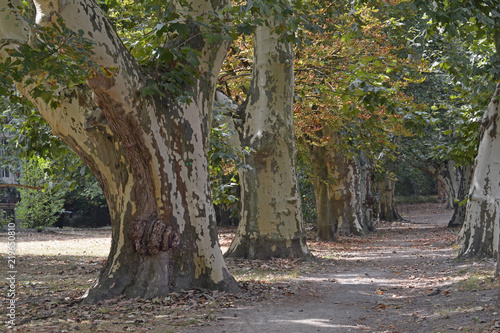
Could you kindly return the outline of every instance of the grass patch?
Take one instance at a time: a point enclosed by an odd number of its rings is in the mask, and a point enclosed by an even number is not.
[[[459,282],[458,285],[459,290],[464,291],[487,290],[496,288],[498,283],[490,272],[474,272],[476,273],[471,273],[467,276],[465,280]]]
[[[274,283],[296,278],[300,275],[303,270],[297,260],[276,258],[268,260],[258,260],[232,259],[228,264],[232,274],[236,280],[241,282],[252,281],[260,281],[264,283]]]

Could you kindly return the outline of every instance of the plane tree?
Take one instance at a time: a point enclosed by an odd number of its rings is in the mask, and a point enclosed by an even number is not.
[[[461,256],[494,256],[498,251],[499,237],[498,182],[494,181],[498,174],[498,147],[496,131],[498,116],[498,83],[500,79],[500,17],[497,1],[456,1],[438,1],[431,3],[420,1],[413,3],[424,10],[427,16],[429,36],[442,35],[455,46],[442,50],[442,55],[437,63],[455,85],[457,89],[455,99],[458,105],[457,110],[459,120],[465,117],[466,121],[451,129],[448,134],[466,138],[454,146],[451,152],[470,159],[469,150],[475,155],[473,176],[467,202],[464,224],[460,235],[462,243]]]
[[[268,6],[264,3],[249,3],[244,6],[245,10],[252,12],[264,22],[261,26],[252,27],[252,36],[244,36],[231,46],[231,50],[220,77],[220,88],[226,95],[218,94],[227,106],[227,121],[235,134],[232,141],[244,153],[242,162],[244,167],[239,170],[241,211],[239,223],[235,238],[226,256],[252,258],[289,257],[306,257],[310,255],[305,243],[306,237],[302,219],[301,203],[296,168],[296,151],[293,118],[294,84],[294,55],[293,44],[300,42],[296,32],[301,29],[318,29],[314,25],[310,24],[305,14],[308,9],[299,3],[278,2]]]
[[[244,155],[243,163],[248,166],[240,170],[241,217],[235,237],[227,253],[231,257],[257,258],[264,259],[272,257],[303,257],[309,255],[305,241],[305,232],[302,219],[301,204],[296,171],[296,153],[293,120],[293,91],[294,86],[293,65],[293,51],[291,42],[283,41],[279,34],[275,31],[277,26],[274,21],[269,28],[265,26],[256,28],[254,41],[255,51],[252,79],[247,98],[240,112],[241,122],[235,126],[238,131],[240,145],[249,149],[249,153]]]
[[[109,20],[111,6],[102,8],[94,1],[67,2],[33,1],[32,6],[23,8],[21,1],[1,0],[0,36],[1,48],[0,61],[2,94],[9,94],[12,86],[33,104],[50,125],[54,133],[63,139],[82,159],[95,175],[107,199],[112,221],[112,243],[108,260],[95,283],[86,294],[86,301],[95,301],[120,295],[131,297],[156,297],[177,290],[197,287],[238,291],[237,284],[228,272],[218,245],[214,210],[211,198],[207,153],[216,80],[229,43],[229,38],[224,38],[226,16],[222,13],[228,2],[198,0],[173,4],[169,2],[135,2],[120,4],[137,21]],[[128,35],[118,35],[121,28],[115,21],[127,24]]]
[[[475,132],[478,128],[478,123],[471,118],[471,113],[466,111],[467,107],[458,103],[456,99],[451,98],[456,94],[455,85],[451,84],[448,75],[430,67],[433,62],[432,56],[424,54],[425,66],[422,74],[425,79],[420,82],[408,85],[406,91],[412,95],[416,101],[426,106],[424,112],[428,115],[429,123],[417,129],[422,135],[401,139],[399,170],[398,177],[408,174],[409,170],[418,170],[417,173],[422,173],[432,176],[444,191],[447,208],[454,208],[454,213],[448,224],[449,227],[457,227],[462,225],[464,217],[465,207],[463,202],[467,195],[472,175],[472,164],[477,148]],[[428,53],[432,46],[426,45],[425,41],[420,41]]]

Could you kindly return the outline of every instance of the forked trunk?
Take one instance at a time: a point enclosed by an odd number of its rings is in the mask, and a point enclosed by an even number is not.
[[[142,97],[141,91],[147,84],[148,79],[119,39],[97,4],[88,0],[83,1],[63,3],[60,7],[57,2],[37,1],[37,23],[44,24],[51,21],[54,15],[61,17],[71,29],[84,31],[86,36],[95,42],[93,59],[98,65],[113,69],[113,76],[95,75],[87,80],[87,85],[73,88],[62,87],[53,93],[59,94],[58,108],[52,108],[40,98],[35,98],[30,88],[19,83],[18,88],[38,109],[57,135],[76,151],[95,174],[106,196],[112,219],[112,244],[108,259],[96,282],[86,294],[86,301],[96,301],[121,295],[148,298],[166,295],[172,291],[197,287],[224,290],[234,292],[238,290],[237,284],[228,272],[218,245],[214,210],[211,199],[207,158],[209,123],[216,79],[226,48],[199,40],[192,46],[205,56],[200,67],[201,74],[195,85],[187,88],[195,96],[190,104],[177,103],[164,96]]]

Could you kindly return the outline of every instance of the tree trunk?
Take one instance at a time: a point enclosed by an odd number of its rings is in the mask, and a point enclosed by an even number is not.
[[[331,217],[335,224],[334,230],[339,233],[359,235],[366,235],[370,228],[366,223],[372,224],[366,220],[366,212],[361,193],[362,188],[361,183],[362,176],[360,166],[356,160],[347,156],[339,147],[338,140],[335,133],[330,133],[330,142],[327,147],[326,162],[330,180],[328,192]]]
[[[423,171],[435,178],[444,189],[442,190],[447,193],[446,200],[446,209],[454,209],[454,213],[448,224],[448,227],[455,227],[462,226],[465,216],[465,210],[466,206],[459,203],[465,200],[469,190],[472,176],[472,166],[458,166],[454,161],[451,160],[439,163],[433,163],[429,161],[426,168],[422,168]]]
[[[438,198],[441,202],[442,203],[448,203],[451,197],[447,190],[445,186],[442,182],[438,180],[437,184]]]
[[[378,200],[375,206],[375,214],[378,220],[382,220],[390,222],[399,221],[403,219],[398,212],[395,203],[394,199],[395,185],[395,181],[389,175],[385,175],[383,179],[379,181],[375,184],[375,191],[378,196]]]
[[[340,149],[336,138],[336,134],[329,132],[330,142],[325,146],[318,146],[310,145],[309,150],[313,173],[318,218],[317,223],[317,239],[325,241],[335,240],[335,235],[340,232],[347,234],[364,235],[375,229],[372,222],[373,208],[373,198],[371,190],[371,173],[369,161],[362,155],[350,158]]]
[[[356,195],[356,203],[359,207],[355,210],[358,212],[362,227],[368,231],[374,231],[375,229],[373,225],[373,206],[375,202],[373,197],[372,188],[372,170],[370,162],[362,152],[358,157],[355,157],[355,164],[357,172],[355,174],[354,191]]]
[[[435,178],[437,182],[443,186],[446,193],[446,209],[450,209],[454,206],[453,204],[454,200],[457,196],[458,190],[462,181],[462,173],[460,167],[458,167],[454,161],[450,160],[448,161],[440,162],[436,162],[428,161],[427,166],[422,170],[434,178]]]
[[[185,88],[193,92],[193,101],[189,105],[175,102],[167,97],[141,97],[140,90],[147,85],[148,78],[124,46],[97,4],[91,0],[63,3],[60,7],[57,2],[37,1],[37,23],[42,25],[53,20],[54,15],[58,15],[74,30],[82,29],[87,37],[95,42],[93,59],[99,66],[114,68],[112,76],[95,75],[87,80],[87,86],[59,89],[59,106],[53,109],[41,99],[33,97],[30,87],[19,83],[17,88],[32,102],[58,135],[79,155],[95,174],[107,199],[112,221],[112,244],[108,259],[96,282],[86,293],[87,301],[96,301],[121,295],[148,298],[166,295],[172,291],[197,287],[237,291],[237,284],[228,272],[218,245],[214,210],[210,194],[207,152],[211,110],[217,75],[226,50],[225,45],[212,45],[198,39],[193,45],[203,55],[200,78],[194,86]],[[203,0],[197,4],[211,5]]]
[[[242,125],[238,128],[242,147],[249,147],[253,150],[245,157],[244,163],[252,167],[241,170],[240,175],[241,197],[241,220],[234,239],[227,254],[231,257],[258,258],[262,259],[274,257],[301,257],[309,255],[307,247],[301,212],[301,204],[296,171],[296,152],[293,122],[293,87],[294,83],[293,68],[293,52],[290,44],[280,41],[279,36],[268,27],[257,27],[254,41],[255,49],[253,76]]]
[[[499,239],[500,197],[500,184],[498,180],[500,173],[500,138],[498,137],[499,131],[499,106],[500,84],[498,84],[494,95],[482,119],[480,141],[478,152],[475,162],[474,173],[468,199],[464,224],[460,234],[460,238],[463,243],[459,256],[474,257],[495,257],[498,251]]]
[[[467,197],[471,185],[472,175],[472,168],[471,164],[466,166],[458,166],[458,172],[460,175],[460,180],[458,188],[455,193],[456,196],[453,201],[453,205],[454,213],[448,224],[448,228],[457,227],[461,227],[464,223],[466,211],[466,206],[463,202]]]
[[[326,155],[326,149],[322,146],[311,146],[309,150],[310,153],[314,180],[314,186],[317,211],[317,236],[318,240],[327,241],[331,241],[335,240],[335,234],[337,230],[337,224],[332,220],[331,211],[328,193],[329,185],[329,174],[325,159]]]

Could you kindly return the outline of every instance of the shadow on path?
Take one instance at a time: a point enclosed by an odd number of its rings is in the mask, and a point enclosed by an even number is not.
[[[488,283],[494,267],[491,261],[474,262],[456,259],[457,250],[453,245],[457,231],[445,228],[453,212],[443,210],[437,203],[413,207],[404,205],[400,210],[406,222],[384,223],[377,226],[377,232],[367,237],[342,237],[339,243],[331,244],[331,251],[314,248],[320,242],[312,242],[309,247],[318,259],[309,272],[287,282],[289,288],[287,292],[272,294],[260,301],[246,301],[244,296],[232,307],[215,311],[215,320],[201,328],[184,328],[181,332],[253,332],[257,333],[270,332],[441,332],[467,331],[496,332],[495,323],[500,319],[495,308],[496,290],[493,283]]]

